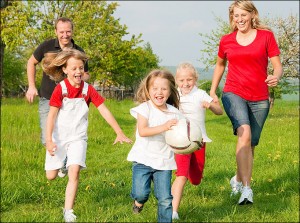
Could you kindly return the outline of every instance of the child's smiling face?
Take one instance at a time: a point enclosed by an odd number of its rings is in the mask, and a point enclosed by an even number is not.
[[[66,75],[67,73],[67,77],[71,85],[75,87],[80,87],[81,81],[82,81],[82,77],[84,73],[84,63],[82,60],[73,58],[70,58],[67,62],[66,67],[63,67],[63,71]]]
[[[156,77],[151,81],[149,89],[149,95],[151,100],[158,109],[166,109],[166,102],[171,94],[170,84],[168,79],[163,78],[159,77]]]
[[[180,69],[176,74],[176,79],[175,77],[176,83],[180,89],[181,93],[184,95],[189,94],[193,88],[196,84],[197,78],[195,74],[194,74],[192,70],[188,69]]]

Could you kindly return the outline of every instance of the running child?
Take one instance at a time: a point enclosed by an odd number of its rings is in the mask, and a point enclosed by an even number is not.
[[[50,109],[47,120],[46,133],[46,159],[45,164],[46,176],[48,180],[52,180],[56,178],[58,174],[62,177],[66,174],[61,170],[65,167],[68,171],[68,181],[65,193],[65,203],[63,213],[65,222],[74,222],[76,219],[73,209],[75,199],[78,187],[80,170],[86,168],[87,135],[89,104],[92,102],[97,108],[102,116],[113,129],[117,136],[113,144],[125,142],[129,143],[132,141],[125,136],[114,117],[105,105],[104,100],[93,87],[82,80],[84,72],[84,65],[87,60],[87,56],[84,53],[74,49],[69,49],[56,53],[47,53],[42,63],[43,70],[54,80],[58,82],[50,99]]]

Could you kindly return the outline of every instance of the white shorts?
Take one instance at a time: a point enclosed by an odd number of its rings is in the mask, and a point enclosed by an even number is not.
[[[66,165],[67,169],[70,165],[77,164],[75,165],[80,165],[82,169],[86,168],[85,159],[86,161],[87,142],[84,140],[79,140],[77,141],[56,143],[57,147],[56,151],[54,156],[51,156],[48,151],[47,149],[46,152],[45,170],[55,170],[59,169],[63,167],[65,158],[67,157],[67,161]]]

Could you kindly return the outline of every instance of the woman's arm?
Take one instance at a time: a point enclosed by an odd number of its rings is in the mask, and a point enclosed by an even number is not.
[[[273,87],[277,86],[278,83],[283,73],[283,70],[279,55],[274,57],[270,58],[271,64],[272,62],[273,70],[273,75],[268,75],[266,80],[265,81],[269,87]]]
[[[210,91],[210,96],[214,98],[214,101],[218,101],[218,96],[216,95],[216,91],[222,77],[226,66],[227,60],[225,59],[223,59],[218,56],[217,59],[217,60],[213,75],[211,88]]]

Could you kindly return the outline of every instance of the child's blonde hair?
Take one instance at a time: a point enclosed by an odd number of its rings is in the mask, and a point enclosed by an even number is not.
[[[184,63],[180,63],[177,67],[175,76],[176,78],[177,72],[178,74],[181,70],[185,70],[186,69],[191,71],[196,79],[197,81],[199,76],[199,75],[196,69],[191,63],[187,62],[182,62]]]
[[[42,62],[42,68],[47,75],[51,77],[49,78],[55,81],[60,81],[65,78],[64,72],[63,72],[62,68],[67,66],[67,61],[71,58],[82,60],[84,64],[85,64],[88,59],[88,58],[85,53],[75,49],[70,49],[66,50],[62,50],[64,51],[46,53],[44,58]]]
[[[175,81],[174,77],[172,73],[166,70],[162,70],[156,69],[150,72],[141,82],[138,89],[136,94],[135,95],[135,100],[140,103],[146,102],[146,101],[150,100],[149,89],[154,79],[158,77],[166,79],[170,82],[169,83],[171,93],[167,101],[168,104],[172,105],[177,108],[179,108],[179,94],[176,88]]]

